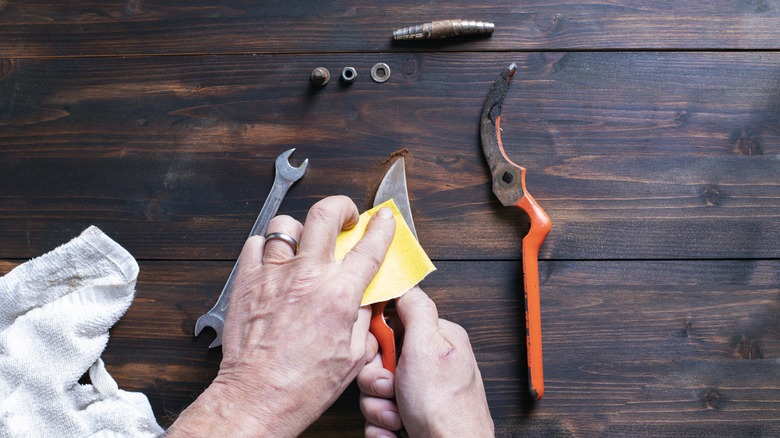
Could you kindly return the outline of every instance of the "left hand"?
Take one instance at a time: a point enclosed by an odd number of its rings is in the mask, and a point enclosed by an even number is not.
[[[487,401],[481,374],[466,331],[458,324],[439,318],[435,303],[418,287],[414,287],[396,300],[396,311],[402,326],[402,347],[395,375],[384,369],[378,359],[363,367],[356,380],[361,391],[361,409],[366,419],[365,434],[367,438],[396,436],[395,432],[403,425],[409,436],[444,437],[458,436],[475,437],[494,437],[494,426]]]
[[[190,436],[208,436],[213,432],[223,436],[245,435],[285,437],[299,435],[329,407],[355,377],[362,366],[375,356],[377,349],[376,341],[368,332],[371,310],[360,306],[363,294],[382,262],[394,234],[395,222],[391,210],[381,210],[372,219],[363,238],[340,263],[334,260],[335,239],[341,230],[353,227],[358,221],[358,209],[347,197],[330,197],[319,202],[310,209],[304,226],[290,217],[278,216],[269,224],[268,231],[288,234],[300,243],[297,255],[285,242],[256,236],[248,239],[242,251],[223,336],[223,358],[218,375],[212,384],[180,417],[170,431]]]

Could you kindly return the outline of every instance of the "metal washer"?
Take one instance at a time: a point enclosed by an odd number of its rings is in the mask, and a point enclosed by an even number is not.
[[[385,63],[376,63],[372,68],[370,73],[372,78],[375,82],[382,83],[388,80],[391,74],[390,67]],[[384,73],[380,73],[381,70]]]

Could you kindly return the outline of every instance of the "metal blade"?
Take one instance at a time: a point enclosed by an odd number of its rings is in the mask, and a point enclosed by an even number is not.
[[[416,230],[413,221],[407,188],[404,158],[400,157],[393,164],[387,172],[382,180],[375,196],[373,205],[376,206],[392,198],[413,234],[416,239],[417,237]]]
[[[513,63],[503,71],[497,80],[493,84],[484,104],[480,125],[481,140],[485,157],[489,165],[493,179],[493,191],[504,206],[516,205],[524,195],[524,175],[525,169],[513,162],[506,154],[501,139],[500,121],[502,104],[517,66]]]

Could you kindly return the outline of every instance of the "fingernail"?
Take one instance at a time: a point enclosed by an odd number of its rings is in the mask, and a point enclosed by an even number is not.
[[[398,412],[392,411],[385,411],[380,414],[380,421],[391,430],[398,430],[401,426],[401,421],[400,416]]]
[[[394,396],[394,390],[393,385],[390,379],[383,378],[373,381],[372,388],[377,395],[384,397],[390,398]]]
[[[378,217],[385,219],[388,219],[393,218],[394,214],[391,208],[383,207],[376,213]]]

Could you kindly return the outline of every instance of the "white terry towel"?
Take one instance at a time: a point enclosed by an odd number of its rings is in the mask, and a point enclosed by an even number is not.
[[[108,341],[108,331],[131,305],[139,267],[133,257],[123,248],[95,227],[90,227],[75,239],[38,258],[20,265],[0,279],[0,437],[104,437],[123,436],[142,437],[163,435],[163,431],[155,420],[147,398],[143,394],[122,391],[107,372],[100,357]],[[77,382],[88,370],[92,384],[81,385]]]

